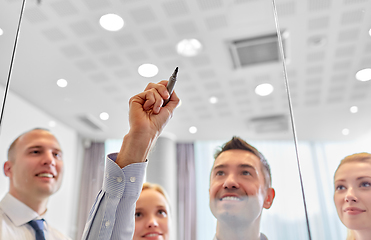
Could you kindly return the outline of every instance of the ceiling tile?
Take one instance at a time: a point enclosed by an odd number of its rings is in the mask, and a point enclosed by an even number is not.
[[[61,29],[55,28],[52,28],[44,30],[43,29],[42,33],[49,41],[54,42],[58,42],[63,41],[67,39],[67,35],[60,30]]]
[[[113,37],[113,38],[117,44],[119,46],[123,48],[127,48],[128,49],[139,44],[139,42],[136,37],[135,34],[129,33],[125,34],[121,34]]]
[[[157,26],[149,29],[145,29],[143,30],[143,34],[149,43],[152,43],[166,40],[167,38],[167,34],[162,27]]]
[[[123,64],[123,63],[119,56],[113,54],[109,54],[109,55],[104,56],[100,58],[100,60],[104,66],[111,67],[122,66]]]
[[[145,24],[157,22],[157,20],[158,20],[154,11],[150,6],[145,6],[143,7],[139,7],[134,9],[130,11],[130,14],[133,19],[137,24],[142,25],[140,24]]]
[[[157,55],[157,56],[162,58],[165,57],[172,57],[177,56],[177,53],[174,46],[171,44],[161,44],[163,45],[154,46],[154,51]]]
[[[128,78],[132,76],[132,74],[131,70],[125,69],[119,69],[121,70],[117,70],[113,72],[114,76],[116,76],[118,81],[123,81],[123,80]]]
[[[331,69],[338,71],[348,71],[348,69],[351,65],[352,67],[352,61],[350,60],[342,60],[338,61],[334,61],[333,66],[333,68]]]
[[[70,27],[73,32],[76,36],[81,37],[91,36],[95,34],[95,30],[94,29],[88,21],[82,20],[80,20],[78,21],[71,24],[70,23]]]
[[[329,17],[327,16],[322,16],[324,17],[320,17],[313,19],[308,20],[308,22],[307,27],[308,25],[308,30],[315,30],[324,29],[329,27]]]
[[[324,71],[323,65],[316,65],[312,66],[308,66],[308,68],[306,70],[306,74],[309,75],[313,75],[322,74]]]
[[[364,3],[368,1],[369,0],[343,0],[344,2],[344,4],[355,4]]]
[[[359,29],[350,29],[342,31],[338,34],[338,42],[342,43],[347,42],[352,42],[357,40],[359,35]]]
[[[194,67],[203,67],[211,64],[211,61],[209,57],[205,55],[202,55],[194,57],[191,59],[191,61]]]
[[[308,62],[312,62],[323,61],[325,58],[325,52],[323,51],[319,52],[310,53],[306,56],[308,57],[306,57]]]
[[[177,0],[173,0],[171,1],[167,1],[161,4],[164,10],[166,16],[171,17],[180,17],[189,14],[189,10],[187,5],[187,1]]]
[[[280,17],[291,15],[295,14],[296,12],[296,5],[295,1],[288,1],[290,2],[277,3],[277,15]]]
[[[197,0],[198,4],[201,10],[212,10],[216,9],[224,7],[223,6],[223,1],[221,0]]]
[[[331,0],[307,0],[307,5],[309,10],[312,11],[321,11],[329,9],[331,6]]]
[[[338,74],[331,77],[331,82],[335,82],[340,83],[347,82],[349,78],[347,73],[340,73],[342,74]]]
[[[56,12],[58,16],[62,17],[71,16],[78,14],[79,12],[75,6],[69,1],[65,0],[58,0],[60,1],[55,1],[50,3],[51,8]]]
[[[86,59],[82,59],[84,60],[77,60],[75,63],[76,65],[80,70],[84,72],[85,71],[93,71],[98,69],[98,67],[93,61]]]
[[[125,54],[130,60],[135,61],[143,61],[147,59],[148,59],[148,55],[146,51],[142,49],[137,49],[135,50],[129,51]]]
[[[191,21],[187,20],[189,21],[184,21],[175,23],[173,24],[173,28],[176,33],[176,34],[181,35],[185,35],[196,34],[198,31],[196,24],[192,21]]]
[[[228,27],[228,23],[226,18],[225,15],[215,15],[217,16],[205,17],[205,22],[207,29],[211,31],[226,28]]]
[[[341,58],[352,57],[355,52],[355,47],[354,45],[350,45],[348,46],[343,46],[337,49],[335,53],[335,57],[337,58]]]
[[[359,10],[355,10],[343,13],[340,20],[342,25],[348,25],[362,22],[364,18],[364,10],[362,9],[357,9]]]
[[[37,6],[35,7],[28,8],[25,12],[24,10],[24,18],[29,21],[29,22],[34,24],[39,23],[44,23],[49,21],[47,20],[49,20],[47,16],[42,10],[42,9]]]
[[[202,69],[197,72],[199,77],[201,78],[199,79],[211,79],[209,78],[215,79],[216,75],[215,71],[213,70],[215,69]],[[219,84],[218,82],[215,83]]]
[[[97,72],[99,73],[95,73],[89,76],[92,81],[96,83],[103,83],[109,81],[109,78],[107,74],[106,76],[106,74],[102,72]]]
[[[101,10],[110,6],[111,5],[109,1],[107,0],[83,0],[83,1],[88,8],[92,10]]]
[[[79,47],[75,45],[71,44],[69,45],[62,46],[61,45],[60,50],[67,58],[76,58],[84,56],[84,51]]]
[[[95,53],[101,53],[110,50],[109,46],[104,40],[100,39],[92,39],[85,42],[85,46],[92,52]]]

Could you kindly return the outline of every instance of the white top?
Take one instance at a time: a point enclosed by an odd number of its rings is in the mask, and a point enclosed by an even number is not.
[[[27,222],[37,219],[43,218],[22,202],[15,198],[11,194],[7,193],[0,203],[0,239],[7,240],[16,240],[20,239],[25,240],[35,240],[35,231]],[[44,233],[47,240],[71,240],[52,227],[44,220]]]

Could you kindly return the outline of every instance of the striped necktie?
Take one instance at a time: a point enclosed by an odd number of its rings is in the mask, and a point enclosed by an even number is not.
[[[27,223],[35,230],[35,232],[36,240],[45,240],[44,229],[44,219],[39,219],[41,220],[32,220]]]

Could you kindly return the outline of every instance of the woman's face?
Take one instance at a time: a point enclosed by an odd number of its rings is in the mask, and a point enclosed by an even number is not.
[[[169,223],[169,219],[168,215],[169,211],[169,207],[165,198],[162,194],[157,191],[153,189],[146,189],[142,191],[142,192],[136,204],[135,221],[135,230],[133,240],[145,239],[152,240],[169,240],[169,232],[168,227]]]
[[[339,217],[343,224],[350,229],[355,230],[371,229],[371,163],[367,162],[350,162],[342,165],[335,174],[334,183],[335,187],[334,200]]]

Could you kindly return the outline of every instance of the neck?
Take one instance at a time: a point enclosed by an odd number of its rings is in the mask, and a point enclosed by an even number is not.
[[[370,240],[371,233],[371,229],[368,229],[364,230],[353,230],[355,235],[355,239],[358,240]]]
[[[47,204],[48,200],[48,197],[43,197],[41,196],[37,198],[31,196],[19,194],[16,192],[9,191],[10,194],[17,199],[29,207],[40,215],[44,214],[46,211]]]
[[[260,238],[260,224],[259,220],[257,220],[252,223],[247,224],[243,224],[234,222],[226,222],[218,221],[217,223],[216,236],[218,240],[226,240],[230,239],[239,240],[259,240]]]

